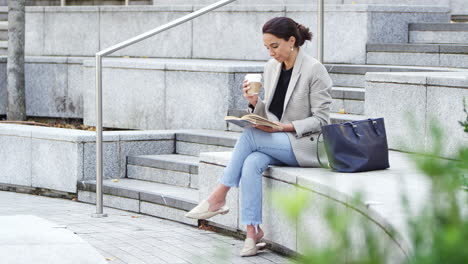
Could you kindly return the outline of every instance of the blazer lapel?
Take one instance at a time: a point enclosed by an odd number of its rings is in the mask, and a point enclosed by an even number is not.
[[[275,92],[280,75],[281,71],[281,68],[282,64],[280,63],[276,63],[278,64],[273,67],[272,68],[273,73],[272,76],[272,83],[270,83],[270,89],[268,89],[268,95],[266,95],[266,100],[267,98],[266,105],[266,110],[269,112],[268,110]]]
[[[302,64],[303,58],[303,52],[300,48],[295,62],[294,67],[285,97],[285,99],[283,109],[283,116],[286,109],[287,105],[296,86],[298,80],[301,74],[301,73],[300,69]]]

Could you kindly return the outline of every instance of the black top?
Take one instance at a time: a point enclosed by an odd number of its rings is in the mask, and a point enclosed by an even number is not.
[[[293,68],[286,70],[282,68],[275,92],[270,105],[269,107],[269,111],[277,116],[277,117],[280,121],[283,113],[283,111],[285,97],[291,77],[292,72]]]

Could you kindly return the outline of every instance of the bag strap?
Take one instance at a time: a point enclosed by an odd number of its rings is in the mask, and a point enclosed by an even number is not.
[[[323,164],[320,159],[319,150],[320,137],[322,134],[322,132],[320,132],[318,137],[317,138],[316,150],[316,154],[319,164],[321,168],[330,168],[330,166],[326,165]]]

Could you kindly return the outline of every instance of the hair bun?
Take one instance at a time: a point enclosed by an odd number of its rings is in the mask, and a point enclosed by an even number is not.
[[[301,24],[297,24],[298,29],[301,36],[304,42],[307,40],[311,40],[312,38],[312,34],[309,29],[309,28]]]

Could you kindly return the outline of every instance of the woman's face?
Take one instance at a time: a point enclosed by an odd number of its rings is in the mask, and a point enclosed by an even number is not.
[[[279,38],[272,34],[268,33],[264,33],[263,35],[263,39],[265,47],[268,49],[269,53],[270,56],[276,60],[281,63],[285,61],[289,58],[291,52],[291,48],[294,47],[295,39],[295,37],[291,36],[288,41],[285,40],[281,38]]]

